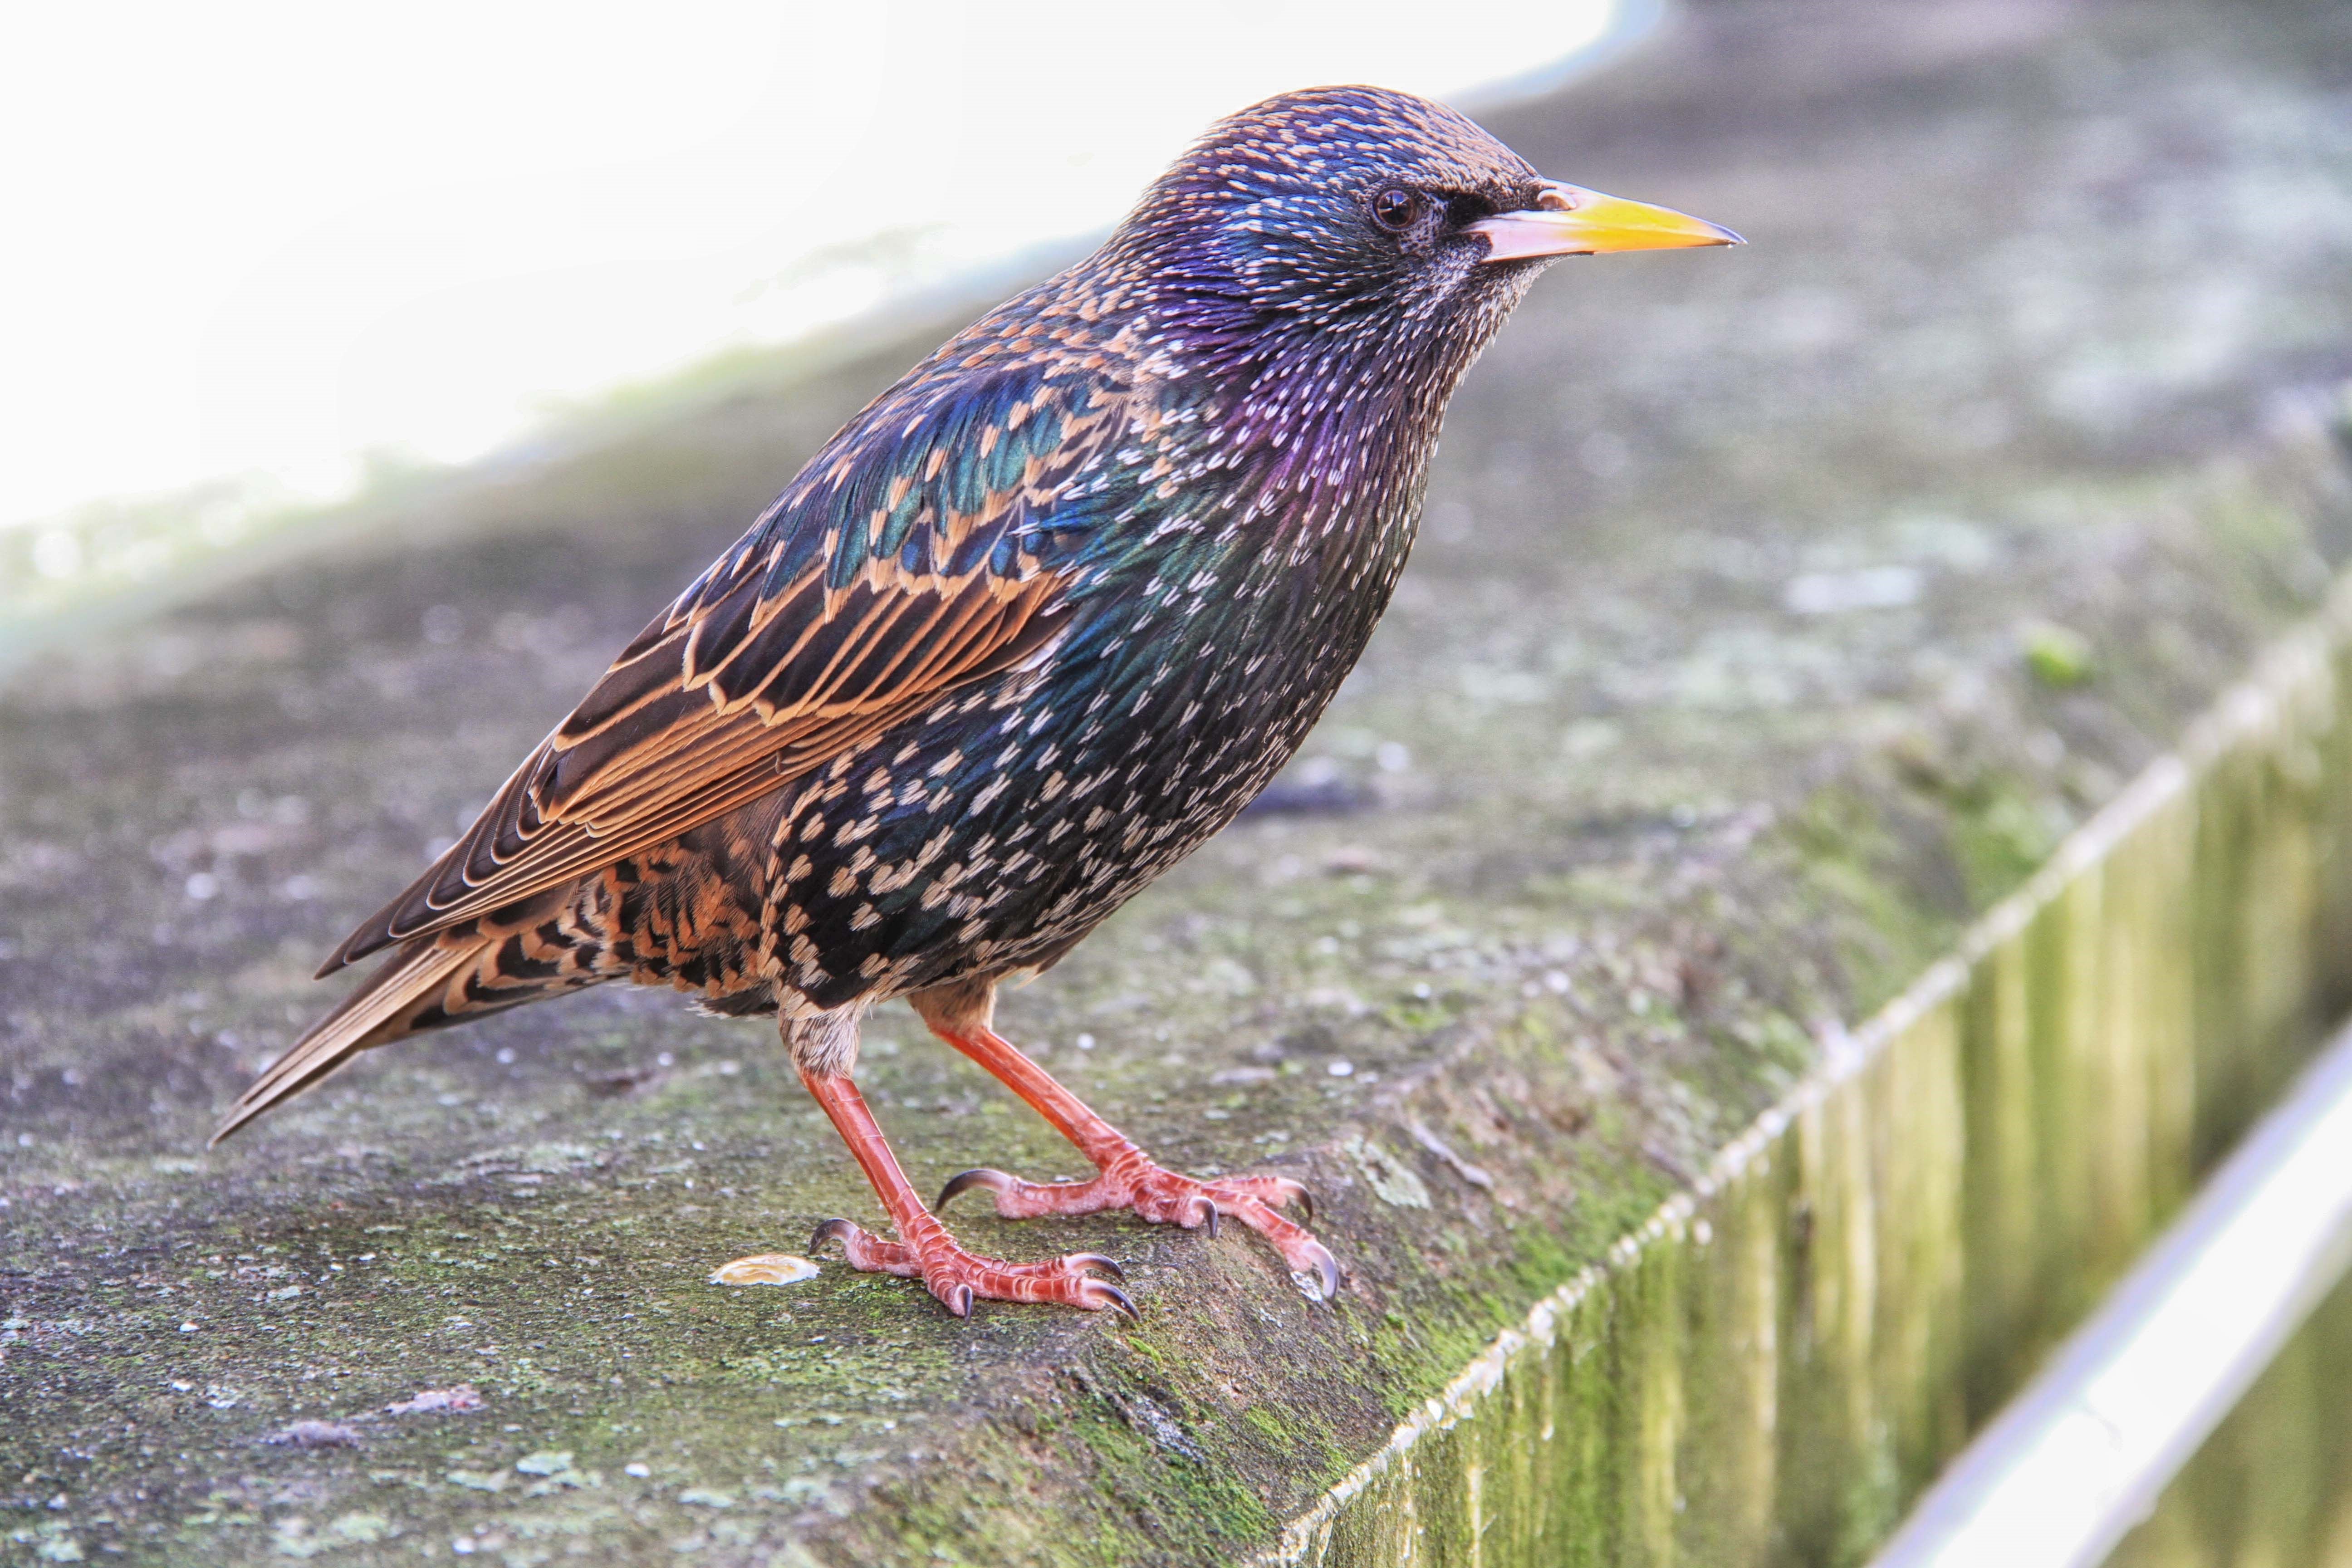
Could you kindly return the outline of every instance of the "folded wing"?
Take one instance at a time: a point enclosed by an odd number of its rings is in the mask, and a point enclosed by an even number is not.
[[[1065,620],[1069,583],[1051,542],[1085,521],[1087,500],[1072,493],[1125,419],[1124,401],[1097,374],[1057,378],[1027,368],[993,376],[909,377],[835,437],[754,528],[625,650],[578,707],[528,757],[467,833],[415,884],[352,935],[320,971],[323,974],[387,945],[503,907],[662,842],[746,804],[922,712],[954,689],[1016,667],[1049,643]]]

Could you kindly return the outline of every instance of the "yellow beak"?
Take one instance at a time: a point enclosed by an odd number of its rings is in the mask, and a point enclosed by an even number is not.
[[[1744,244],[1742,237],[1727,228],[1666,208],[1627,200],[1558,182],[1546,183],[1536,208],[1502,214],[1468,225],[1470,231],[1486,236],[1490,247],[1486,262],[1570,255]]]

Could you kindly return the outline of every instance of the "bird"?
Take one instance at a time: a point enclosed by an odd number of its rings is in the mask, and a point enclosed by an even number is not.
[[[1342,1282],[1301,1183],[1273,1173],[1197,1179],[1167,1170],[994,1030],[998,988],[1036,975],[1236,816],[1292,756],[1362,651],[1406,564],[1447,402],[1538,274],[1562,256],[1744,244],[1717,224],[1550,179],[1454,108],[1393,89],[1345,85],[1285,92],[1220,120],[1171,164],[1093,254],[982,315],[885,391],[820,448],[740,538],[665,606],[516,769],[461,838],[331,955],[320,976],[383,952],[390,955],[242,1092],[214,1143],[375,1046],[614,980],[677,988],[715,1015],[774,1017],[788,1058],[876,1191],[893,1237],[835,1217],[819,1226],[810,1250],[837,1242],[849,1267],[915,1279],[959,1319],[983,1299],[1138,1313],[1115,1261],[1097,1252],[1014,1263],[967,1252],[940,1216],[958,1193],[982,1188],[1007,1219],[1118,1210],[1191,1229],[1234,1220],[1270,1242],[1302,1289],[1328,1299]],[[962,1173],[927,1207],[894,1155],[855,1081],[862,1025],[874,1007],[903,997],[929,1029],[1034,1106],[1096,1169],[1091,1180],[1038,1184],[985,1166]]]

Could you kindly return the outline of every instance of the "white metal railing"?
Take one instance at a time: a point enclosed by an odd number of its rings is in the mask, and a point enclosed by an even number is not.
[[[2352,1268],[2352,1026],[2347,1026],[2208,1183],[2166,1235],[2045,1369],[1950,1466],[1874,1561],[1875,1568],[2086,1568],[2105,1559],[2323,1298]]]

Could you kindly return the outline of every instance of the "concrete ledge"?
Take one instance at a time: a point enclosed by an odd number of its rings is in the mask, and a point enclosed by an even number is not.
[[[1568,268],[1534,294],[1456,404],[1425,536],[1380,637],[1278,794],[1004,1007],[1006,1029],[1172,1165],[1283,1170],[1312,1184],[1352,1281],[1328,1307],[1305,1302],[1263,1249],[1105,1217],[1029,1227],[959,1215],[967,1240],[1013,1257],[1094,1247],[1129,1268],[1140,1326],[1005,1309],[955,1323],[900,1283],[826,1270],[789,1290],[707,1286],[715,1261],[799,1243],[825,1215],[874,1215],[861,1182],[758,1027],[683,1016],[675,997],[605,990],[383,1052],[208,1156],[209,1119],[332,993],[307,978],[320,949],[380,900],[839,419],[938,334],[815,375],[772,363],[647,402],[551,455],[334,522],[363,533],[131,626],[101,619],[11,669],[0,725],[0,1538],[28,1552],[151,1559],[546,1562],[1222,1563],[1264,1551],[1565,1282],[1633,1254],[1558,1320],[1552,1503],[1465,1537],[1519,1483],[1483,1415],[1413,1448],[1431,1552],[1570,1540],[1578,1551],[1858,1559],[1960,1430],[1981,1418],[2268,1096],[2339,990],[2306,938],[2333,911],[2334,734],[2293,703],[2262,721],[2318,747],[2231,742],[2149,817],[2152,847],[2097,862],[1863,1060],[1836,1022],[1876,1016],[2139,776],[2278,638],[2318,611],[2352,548],[2352,510],[2326,422],[2352,336],[2336,71],[2352,47],[2328,7],[1774,2],[1693,5],[1606,76],[1496,122],[1544,167],[1748,225],[1739,266]],[[877,1021],[865,1078],[909,1170],[930,1182],[973,1163],[1066,1173],[1066,1148],[900,1016]],[[1644,1226],[1827,1060],[1842,1081],[1669,1237]],[[2133,1068],[2099,1006],[2142,985],[2130,1029],[2157,1041],[2168,996],[2210,1009]],[[2054,1163],[2052,1116],[2076,1119],[2099,1158]],[[2123,969],[2187,941],[2192,973]],[[1479,1409],[1535,1411],[1508,1376]],[[415,1400],[467,1384],[479,1406]]]
[[[2201,1162],[2298,1060],[2313,997],[2340,986],[2352,965],[2342,941],[2352,892],[2352,583],[2320,620],[2285,641],[2193,728],[2181,751],[2153,764],[1914,985],[1830,1052],[1821,1069],[1718,1154],[1704,1177],[1505,1333],[1301,1519],[1264,1562],[1323,1565],[1579,1560],[1839,1561],[1880,1538],[1969,1428],[2192,1187]]]

